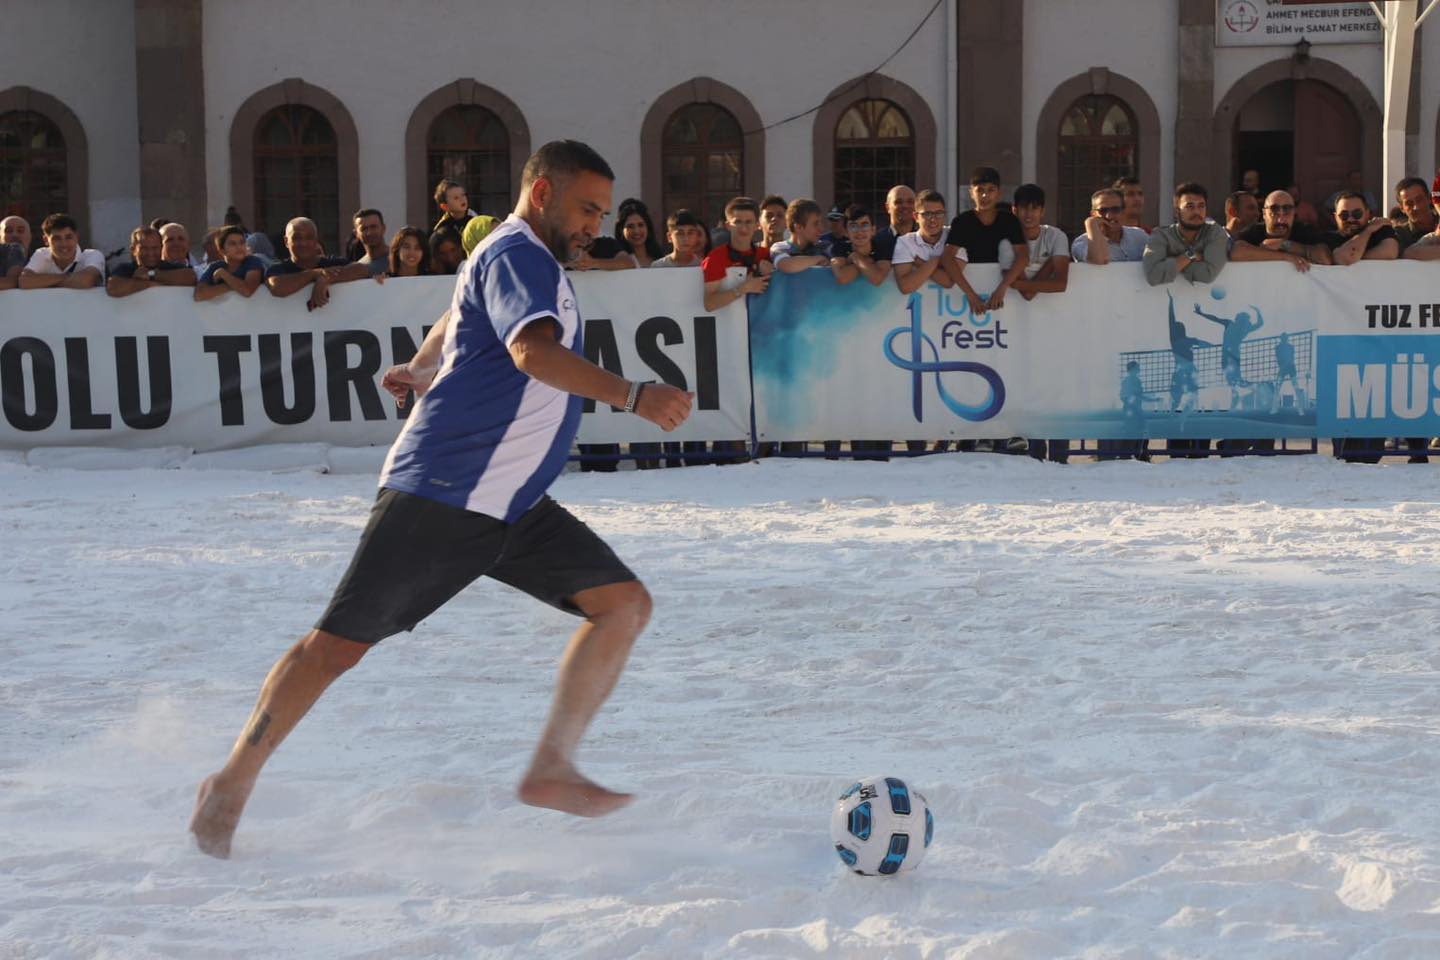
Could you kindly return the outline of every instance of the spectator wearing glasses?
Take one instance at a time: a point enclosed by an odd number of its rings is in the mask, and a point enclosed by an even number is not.
[[[1250,192],[1243,190],[1232,193],[1226,200],[1225,207],[1226,221],[1225,228],[1229,236],[1231,245],[1242,232],[1260,221],[1261,216],[1259,200]]]
[[[45,245],[35,251],[19,275],[18,282],[19,289],[41,289],[55,287],[78,289],[92,288],[101,285],[104,278],[105,260],[101,251],[80,247],[77,222],[66,213],[48,215],[41,225]]]
[[[845,211],[847,239],[851,248],[847,254],[832,259],[832,269],[840,285],[847,285],[863,277],[874,286],[881,286],[888,278],[892,268],[893,240],[887,249],[878,245],[872,216],[867,208],[859,204],[850,204]]]
[[[788,205],[784,198],[773,193],[763,198],[760,205],[761,209],[760,217],[761,237],[759,242],[761,246],[772,248],[786,239],[786,217]]]
[[[1403,180],[1397,185],[1396,192],[1397,201],[1405,214],[1407,224],[1395,230],[1402,254],[1413,259],[1440,259],[1440,247],[1433,243],[1420,248],[1420,256],[1410,254],[1411,249],[1425,237],[1435,234],[1440,225],[1440,217],[1432,200],[1430,188],[1422,178],[1411,177]]]
[[[1121,221],[1123,225],[1140,229],[1148,233],[1153,229],[1143,223],[1143,211],[1145,199],[1144,189],[1140,181],[1133,177],[1120,177],[1115,180],[1111,187],[1120,192],[1124,206],[1121,216]]]
[[[1322,242],[1330,249],[1331,263],[1341,266],[1351,265],[1362,260],[1395,260],[1399,255],[1400,245],[1394,228],[1387,218],[1374,216],[1362,195],[1347,190],[1337,194],[1334,217],[1337,228],[1322,235]]]
[[[233,291],[247,298],[253,295],[262,283],[267,264],[250,251],[243,226],[232,225],[221,228],[218,232],[219,256],[209,264],[197,283],[194,297],[196,301],[210,300]]]
[[[159,231],[145,225],[132,230],[130,247],[132,262],[115,266],[106,284],[107,293],[114,297],[125,297],[158,286],[196,286],[195,272],[187,264],[162,260],[163,242]]]
[[[1237,262],[1252,261],[1288,261],[1300,272],[1309,271],[1311,264],[1331,264],[1329,249],[1318,232],[1295,221],[1295,201],[1287,191],[1274,191],[1268,195],[1262,208],[1263,221],[1248,228],[1239,235],[1231,251],[1230,259]]]
[[[1122,194],[1113,188],[1104,188],[1092,194],[1091,214],[1085,221],[1085,232],[1071,242],[1071,255],[1075,261],[1098,265],[1106,265],[1113,261],[1142,261],[1149,234],[1140,228],[1124,225],[1122,221],[1124,202]]]
[[[892,270],[899,292],[908,295],[933,282],[944,288],[951,288],[955,285],[950,274],[943,268],[942,261],[948,256],[963,258],[966,252],[961,248],[951,254],[947,243],[946,204],[943,195],[932,189],[924,189],[917,195],[916,202],[918,230],[897,236],[892,259]],[[925,440],[906,440],[907,449],[912,452],[924,452]],[[938,441],[935,450],[946,450],[946,441]]]

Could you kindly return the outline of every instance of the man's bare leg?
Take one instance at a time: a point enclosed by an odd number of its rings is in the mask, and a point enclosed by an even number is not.
[[[641,583],[631,582],[584,590],[573,598],[588,619],[574,634],[561,661],[554,702],[531,765],[520,785],[517,796],[525,803],[586,817],[602,816],[628,804],[633,797],[602,788],[578,773],[572,760],[587,727],[616,684],[636,638],[643,631],[651,611],[651,598]]]
[[[233,834],[262,767],[284,739],[336,678],[358,662],[371,646],[314,629],[280,659],[267,676],[251,716],[235,744],[225,767],[202,782],[190,828],[202,852],[222,859],[229,856]]]

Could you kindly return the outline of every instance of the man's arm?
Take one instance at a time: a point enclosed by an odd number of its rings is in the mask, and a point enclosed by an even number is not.
[[[1004,304],[1004,298],[1006,291],[1013,288],[1013,284],[1022,276],[1029,262],[1029,251],[1028,244],[1013,245],[1015,259],[1013,264],[1003,277],[1000,283],[990,295],[987,305],[987,309],[1001,309]]]
[[[100,286],[104,280],[102,272],[93,266],[87,266],[63,275],[60,286],[71,289],[88,289]]]
[[[23,269],[18,279],[18,289],[42,289],[60,287],[65,278],[64,274],[42,274],[27,268]]]
[[[1367,250],[1361,257],[1365,260],[1393,260],[1398,259],[1400,250],[1398,238],[1388,237],[1372,248]]]
[[[1209,230],[1209,238],[1201,249],[1201,259],[1192,262],[1184,274],[1193,282],[1210,283],[1216,279],[1228,260],[1228,238],[1223,229]]]
[[[940,258],[943,262],[943,269],[940,274],[951,282],[942,284],[948,287],[959,286],[966,296],[972,313],[977,316],[983,314],[987,309],[985,301],[981,299],[964,274],[968,261],[959,256],[959,247],[954,244],[947,244]]]
[[[152,281],[145,278],[133,277],[111,276],[106,282],[106,293],[112,297],[125,297],[148,289],[156,285],[159,281]]]
[[[287,297],[292,295],[318,280],[324,280],[325,274],[323,270],[317,268],[309,270],[303,270],[293,273],[279,274],[265,278],[265,283],[271,294],[277,297]]]
[[[1069,256],[1056,255],[1050,257],[1032,279],[1017,279],[1011,287],[1029,300],[1039,293],[1053,293],[1064,292],[1068,285],[1068,273],[1071,260]]]
[[[439,369],[443,345],[451,314],[448,308],[430,329],[420,347],[409,361],[392,366],[383,376],[381,386],[395,398],[398,407],[404,407],[408,393],[412,391],[419,397],[426,393]]]
[[[850,261],[867,280],[874,286],[882,285],[891,272],[891,262],[887,260],[878,260],[868,255],[853,251],[850,256]]]
[[[1291,263],[1299,272],[1309,271],[1311,263],[1310,257],[1297,252],[1289,252],[1264,246],[1257,246],[1243,240],[1237,240],[1230,252],[1229,259],[1236,262],[1259,261],[1282,261]],[[1293,245],[1292,249],[1309,251],[1312,247],[1308,245]],[[1330,260],[1327,254],[1324,262],[1328,264]]]
[[[937,272],[944,273],[937,270],[941,258],[933,258],[928,260],[894,264],[893,270],[899,291],[903,294],[910,294],[921,288],[934,277]]]
[[[1143,271],[1148,284],[1152,286],[1167,284],[1174,281],[1183,267],[1190,264],[1189,259],[1182,254],[1178,256],[1171,256],[1168,252],[1167,238],[1163,230],[1156,230],[1147,241],[1142,260]]]
[[[632,383],[590,362],[562,345],[557,338],[558,328],[554,319],[542,318],[530,322],[512,339],[509,350],[517,369],[536,380],[563,392],[623,408],[632,388]],[[640,391],[634,413],[670,432],[681,424],[690,416],[694,394],[663,384],[650,383]]]
[[[1438,239],[1433,241],[1423,238],[1406,249],[1404,253],[1404,258],[1420,261],[1440,261],[1440,235],[1431,234]]]
[[[798,256],[792,255],[775,264],[775,269],[783,273],[803,273],[813,266],[829,266],[829,256]]]
[[[839,285],[847,285],[860,278],[860,272],[857,266],[847,257],[841,258],[831,258],[830,265],[833,274]]]
[[[18,289],[18,285],[19,277],[23,269],[23,265],[18,264],[11,267],[0,280],[0,290]]]
[[[1086,255],[1085,262],[1095,265],[1108,265],[1111,260],[1109,244],[1103,229],[1104,219],[1098,216],[1090,216],[1085,222]]]
[[[751,275],[740,285],[728,290],[722,289],[725,280],[707,282],[704,286],[704,308],[708,311],[717,311],[726,307],[741,299],[747,294],[764,294],[768,288],[769,276]]]
[[[193,269],[187,267],[178,269],[157,270],[155,283],[166,286],[195,286],[198,278]]]

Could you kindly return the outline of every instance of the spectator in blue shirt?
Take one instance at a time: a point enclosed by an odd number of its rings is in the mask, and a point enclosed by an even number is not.
[[[323,256],[316,226],[309,218],[297,217],[287,223],[285,235],[286,244],[290,257],[276,262],[265,270],[264,280],[272,295],[283,298],[292,295],[308,286],[312,287],[311,295],[307,301],[307,308],[312,310],[325,306],[329,300],[330,284],[370,278],[369,265],[349,262],[342,258]]]
[[[1085,232],[1072,241],[1071,252],[1074,261],[1104,266],[1113,261],[1142,261],[1149,235],[1142,229],[1123,225],[1124,199],[1118,190],[1106,188],[1093,193],[1091,215],[1085,220]]]
[[[221,257],[207,266],[196,287],[194,299],[200,301],[214,299],[232,290],[247,298],[253,295],[263,281],[266,268],[264,261],[250,251],[243,227],[232,225],[221,228],[216,238]]]

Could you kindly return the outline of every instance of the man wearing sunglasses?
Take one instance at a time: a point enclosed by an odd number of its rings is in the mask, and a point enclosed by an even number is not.
[[[1149,235],[1142,229],[1123,225],[1124,200],[1120,191],[1110,188],[1105,188],[1092,194],[1091,215],[1084,221],[1085,232],[1071,242],[1071,255],[1075,261],[1104,266],[1113,261],[1142,261]]]
[[[1230,253],[1230,259],[1234,261],[1288,261],[1300,272],[1308,271],[1312,264],[1331,264],[1330,252],[1317,230],[1295,220],[1296,204],[1294,198],[1286,191],[1274,191],[1266,197],[1262,208],[1263,222],[1255,224],[1240,234]]]
[[[1364,197],[1354,192],[1344,191],[1337,196],[1334,213],[1337,229],[1326,233],[1322,239],[1331,252],[1331,260],[1336,265],[1350,265],[1361,260],[1394,260],[1399,256],[1400,246],[1393,227],[1385,217],[1373,217]]]

